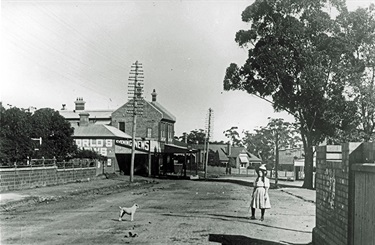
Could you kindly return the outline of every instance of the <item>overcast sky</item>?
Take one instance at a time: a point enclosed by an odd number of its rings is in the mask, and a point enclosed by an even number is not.
[[[281,117],[293,122],[292,117],[286,113],[275,113],[270,104],[244,92],[223,92],[223,80],[226,68],[233,62],[242,65],[247,56],[246,50],[240,48],[234,41],[235,34],[238,30],[248,28],[247,24],[241,21],[241,12],[254,1],[186,1],[144,1],[126,0],[104,1],[74,0],[62,1],[51,0],[39,1],[26,1],[1,1],[1,39],[2,54],[0,99],[4,106],[10,105],[22,108],[31,107],[61,109],[61,104],[66,104],[68,109],[74,109],[74,102],[78,96],[84,98],[87,110],[116,109],[128,101],[127,84],[131,65],[137,60],[143,64],[144,76],[144,98],[151,100],[151,91],[156,88],[158,102],[176,116],[175,132],[177,136],[195,129],[205,129],[208,108],[214,109],[213,140],[226,140],[223,131],[236,125],[241,130],[249,130],[266,125],[269,117]],[[365,7],[375,0],[348,1],[348,5],[352,8],[359,6]]]

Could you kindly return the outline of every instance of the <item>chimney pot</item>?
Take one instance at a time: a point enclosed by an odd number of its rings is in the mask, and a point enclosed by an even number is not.
[[[230,140],[227,145],[227,154],[228,156],[231,155],[231,145]]]
[[[75,102],[75,110],[80,111],[86,110],[85,109],[85,104],[86,102],[82,100],[84,99],[80,97],[79,96]]]
[[[154,88],[152,94],[151,92],[152,98],[152,102],[156,102],[157,96],[157,94]]]

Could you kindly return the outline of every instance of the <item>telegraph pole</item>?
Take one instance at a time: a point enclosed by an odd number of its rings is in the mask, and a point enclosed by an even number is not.
[[[278,184],[278,173],[279,157],[279,136],[278,129],[276,129],[276,133],[275,137],[276,135],[275,146],[276,155],[275,158],[276,158],[275,161],[275,185],[277,188]]]
[[[206,144],[207,142],[206,151],[205,168],[205,172],[204,177],[206,180],[207,176],[207,171],[209,150],[209,140],[211,136],[212,118],[213,110],[210,108],[209,107],[208,114],[207,132],[206,139]]]
[[[128,114],[132,115],[133,122],[132,125],[132,147],[131,154],[130,175],[130,182],[134,182],[134,171],[135,153],[135,149],[136,123],[137,115],[143,115],[143,100],[142,96],[143,92],[143,71],[142,64],[137,61],[132,64],[129,78],[128,89],[128,94],[130,102],[128,105],[127,112]]]

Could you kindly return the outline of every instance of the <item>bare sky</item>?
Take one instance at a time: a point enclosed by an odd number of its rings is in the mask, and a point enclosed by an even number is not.
[[[61,109],[61,104],[66,104],[68,109],[73,109],[75,99],[82,96],[86,103],[86,109],[116,109],[127,101],[127,86],[131,64],[137,60],[143,64],[145,80],[144,97],[151,101],[151,93],[154,88],[158,94],[157,100],[177,118],[175,129],[177,136],[195,129],[204,129],[209,107],[214,110],[213,140],[226,140],[223,131],[236,125],[241,130],[249,130],[266,125],[269,117],[282,117],[289,121],[294,121],[287,113],[275,113],[270,104],[244,92],[223,92],[223,80],[226,69],[231,62],[241,64],[246,60],[247,52],[235,43],[234,38],[237,31],[248,26],[241,21],[241,12],[254,1],[186,1],[143,1],[127,0],[91,1],[87,0],[75,1],[71,0],[65,1],[48,0],[42,1],[1,1],[1,38],[2,56],[0,98],[4,106],[10,105],[23,108],[32,107]],[[348,6],[367,6],[375,0],[348,1]]]

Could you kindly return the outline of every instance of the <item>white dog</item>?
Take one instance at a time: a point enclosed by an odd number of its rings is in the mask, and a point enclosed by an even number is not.
[[[122,218],[124,215],[125,214],[131,215],[131,221],[133,221],[135,212],[136,212],[137,208],[139,208],[138,204],[135,204],[131,207],[120,207],[119,205],[120,210],[119,219],[119,221],[122,221]]]

